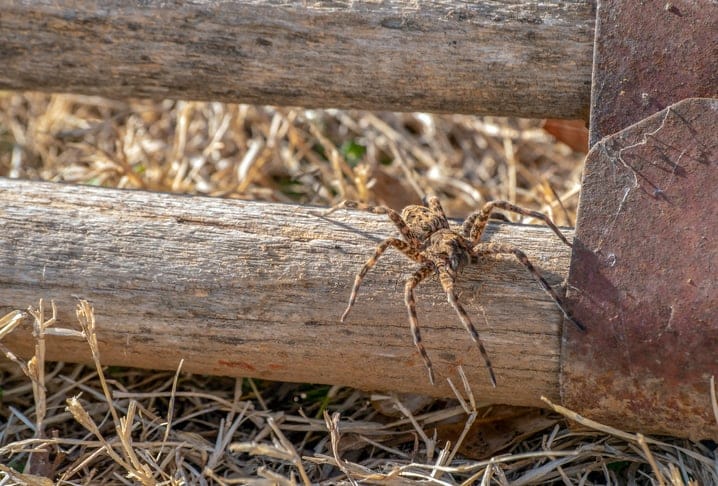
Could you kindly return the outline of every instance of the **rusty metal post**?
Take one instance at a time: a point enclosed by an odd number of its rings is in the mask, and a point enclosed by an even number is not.
[[[718,4],[712,1],[636,2],[629,0],[599,1],[595,47],[590,142],[593,147],[586,160],[569,281],[568,298],[573,312],[588,328],[586,334],[564,325],[561,384],[563,404],[583,415],[626,429],[694,438],[718,438],[718,428],[710,397],[710,376],[718,376],[718,124],[718,99],[684,99],[694,97],[718,97]]]
[[[586,416],[636,430],[699,438],[718,438],[718,424],[713,416],[709,390],[710,376],[718,376],[718,175],[718,100],[688,99],[598,143],[587,157],[579,219],[569,277],[570,303],[574,314],[589,327],[585,334],[574,330],[571,325],[565,327],[562,378],[563,401],[567,406]]]
[[[598,0],[595,38],[590,123],[590,146],[594,145],[602,138],[627,127],[685,98],[698,97],[718,97],[718,3],[711,0],[683,0],[638,2],[634,0]]]

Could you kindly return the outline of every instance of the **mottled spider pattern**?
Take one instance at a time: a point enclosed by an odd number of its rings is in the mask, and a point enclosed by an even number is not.
[[[495,374],[487,352],[468,314],[458,299],[455,282],[462,269],[474,259],[491,255],[514,255],[536,279],[541,286],[554,301],[567,319],[583,331],[585,327],[571,315],[562,299],[536,269],[523,251],[510,244],[480,241],[490,217],[496,208],[539,219],[551,228],[566,245],[572,246],[547,215],[517,206],[506,201],[491,201],[468,216],[458,231],[452,229],[437,197],[429,197],[425,205],[411,205],[404,208],[401,214],[387,207],[366,205],[355,201],[345,201],[325,212],[325,216],[339,209],[358,209],[377,214],[386,214],[397,227],[403,239],[388,238],[381,242],[356,276],[347,307],[340,319],[344,322],[356,300],[358,290],[366,274],[389,247],[393,247],[421,265],[406,282],[404,296],[413,340],[427,368],[430,382],[435,383],[432,363],[423,345],[417,317],[414,290],[418,284],[433,274],[437,275],[448,300],[479,350],[489,374],[492,385],[496,386]]]

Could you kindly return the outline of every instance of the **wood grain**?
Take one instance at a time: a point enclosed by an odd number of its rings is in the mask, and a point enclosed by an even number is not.
[[[0,315],[54,298],[60,313],[60,326],[77,328],[74,310],[78,298],[88,299],[95,307],[103,363],[158,369],[174,369],[184,357],[184,370],[211,374],[258,377],[286,381],[344,384],[364,389],[392,390],[451,396],[446,377],[459,380],[455,367],[462,363],[480,400],[534,406],[542,394],[558,400],[560,313],[524,268],[513,260],[489,261],[465,271],[459,286],[462,299],[479,329],[495,367],[500,386],[493,390],[480,356],[434,280],[422,284],[417,291],[418,309],[425,345],[437,371],[437,386],[430,385],[422,362],[412,342],[403,301],[403,283],[415,266],[400,254],[389,251],[367,277],[346,324],[339,323],[355,275],[380,239],[397,233],[385,217],[354,211],[338,211],[326,219],[315,214],[319,208],[0,179]],[[491,223],[486,238],[510,241],[523,248],[553,285],[560,285],[567,271],[570,249],[543,227]],[[48,339],[49,359],[80,362],[90,360],[86,342],[65,338]],[[2,341],[12,349],[27,356],[33,349],[29,322]]]
[[[541,118],[587,118],[589,104],[595,8],[591,0],[559,2],[457,2],[446,0],[412,2],[396,0],[317,1],[219,0],[126,2],[118,0],[40,0],[31,2],[12,0],[4,3],[0,20],[0,89],[60,91],[123,98],[129,96],[212,100],[250,103],[381,110],[510,115]]]

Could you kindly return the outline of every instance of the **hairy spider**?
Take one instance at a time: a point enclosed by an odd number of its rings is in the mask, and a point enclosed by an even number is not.
[[[409,205],[400,214],[386,206],[372,206],[353,201],[345,201],[325,212],[325,216],[339,209],[359,209],[378,214],[387,214],[400,232],[404,239],[388,238],[381,242],[356,276],[347,308],[341,317],[341,323],[345,320],[355,302],[358,290],[364,277],[388,248],[393,247],[421,265],[405,283],[405,304],[408,310],[410,326],[414,342],[428,370],[430,383],[435,384],[432,363],[422,343],[415,305],[414,290],[418,284],[432,274],[437,274],[448,301],[457,313],[460,320],[476,344],[488,370],[492,385],[496,387],[496,378],[489,358],[477,331],[459,300],[454,285],[458,275],[471,259],[488,255],[512,254],[523,264],[555,302],[565,317],[580,329],[585,330],[584,326],[573,317],[566,307],[562,299],[534,267],[524,252],[511,244],[479,242],[493,210],[500,209],[540,219],[553,230],[565,244],[572,246],[548,216],[539,212],[528,210],[505,201],[491,201],[467,217],[459,231],[452,230],[438,198],[430,196],[424,205]]]

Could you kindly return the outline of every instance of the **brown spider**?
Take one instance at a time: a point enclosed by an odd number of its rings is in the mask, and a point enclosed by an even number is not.
[[[367,205],[354,201],[345,201],[325,212],[325,216],[339,209],[345,208],[365,210],[377,214],[387,214],[401,233],[403,239],[388,238],[381,242],[356,276],[348,305],[340,320],[344,322],[356,299],[359,287],[366,274],[376,263],[379,257],[391,246],[422,265],[405,283],[405,304],[408,310],[410,326],[414,342],[428,370],[430,382],[435,383],[432,363],[422,343],[415,306],[414,290],[418,284],[432,274],[437,274],[448,299],[466,329],[477,346],[489,373],[492,385],[496,387],[496,379],[490,360],[476,329],[458,299],[454,286],[457,276],[472,259],[488,255],[513,254],[532,274],[557,305],[565,317],[580,329],[585,330],[584,326],[573,317],[562,300],[521,250],[512,245],[500,243],[480,243],[481,237],[493,210],[501,209],[543,220],[567,246],[572,246],[552,221],[542,213],[525,209],[505,201],[491,201],[467,217],[459,231],[452,230],[438,198],[430,197],[425,205],[409,205],[400,214],[388,207]]]

